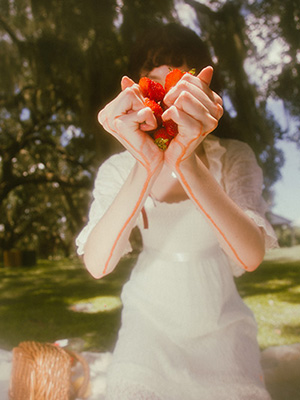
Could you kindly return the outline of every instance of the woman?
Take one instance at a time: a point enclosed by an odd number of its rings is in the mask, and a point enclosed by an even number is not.
[[[163,84],[169,69],[176,67],[186,71],[196,67],[201,72],[197,75],[186,74],[163,98],[167,108],[162,117],[164,121],[171,119],[177,123],[179,132],[165,152],[159,149],[147,132],[157,128],[157,122],[150,108],[146,107],[139,86],[130,78],[122,77],[122,92],[99,113],[99,121],[105,129],[124,145],[126,151],[111,157],[101,166],[95,183],[94,200],[90,213],[90,221],[78,238],[79,254],[83,254],[86,267],[94,277],[99,278],[111,272],[123,254],[130,251],[129,236],[134,226],[139,225],[143,240],[143,250],[129,280],[123,289],[122,298],[123,304],[122,325],[108,376],[107,399],[156,400],[226,400],[266,400],[270,398],[264,387],[256,337],[256,325],[253,315],[238,295],[232,275],[255,270],[264,258],[265,249],[277,243],[274,233],[264,217],[264,204],[261,196],[262,176],[252,151],[247,144],[235,140],[221,139],[209,134],[216,128],[223,113],[222,100],[210,87],[213,73],[205,47],[197,35],[186,28],[171,24],[162,27],[144,41],[132,58],[134,67],[140,74]],[[143,223],[142,210],[147,214],[148,224]]]

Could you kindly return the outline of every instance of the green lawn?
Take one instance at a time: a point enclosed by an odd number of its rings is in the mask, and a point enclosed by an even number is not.
[[[93,279],[87,272],[79,260],[39,261],[37,267],[23,268],[0,268],[0,348],[10,349],[21,341],[26,340],[48,341],[52,342],[59,339],[79,337],[85,340],[85,349],[100,351],[111,350],[114,345],[119,327],[121,309],[120,294],[123,284],[128,278],[133,261],[130,257],[123,259],[118,267],[117,271],[100,280]]]
[[[115,272],[101,280],[94,280],[86,271],[79,260],[39,261],[37,267],[25,268],[0,268],[0,348],[10,349],[22,340],[54,341],[58,339],[79,337],[85,340],[85,350],[106,351],[112,350],[120,324],[121,303],[119,298],[123,283],[127,280],[136,256],[123,259]],[[238,288],[247,305],[254,311],[259,327],[259,343],[262,348],[275,345],[300,342],[300,246],[289,249],[276,250],[266,256],[264,263],[253,273],[248,273],[237,279]]]
[[[300,246],[296,246],[291,248],[276,249],[267,254],[263,263],[255,272],[245,274],[236,280],[239,291],[244,300],[254,313],[258,324],[258,340],[262,349],[270,346],[295,343],[300,341]]]

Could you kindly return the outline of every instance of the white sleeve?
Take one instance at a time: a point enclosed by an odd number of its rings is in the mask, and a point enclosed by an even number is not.
[[[88,222],[76,239],[77,253],[80,255],[84,254],[84,247],[89,235],[97,223],[103,216],[110,206],[122,187],[135,163],[135,159],[127,152],[123,152],[112,156],[105,161],[100,167],[95,180],[93,194],[93,200],[90,208]],[[131,252],[132,248],[129,240],[125,249],[124,254]]]
[[[224,157],[224,184],[226,192],[232,199],[250,218],[254,220],[257,225],[263,229],[265,240],[265,246],[266,250],[273,248],[278,246],[276,235],[271,225],[266,218],[265,214],[268,210],[268,206],[262,196],[263,182],[263,176],[261,168],[258,166],[256,158],[250,146],[240,141],[231,140]],[[233,273],[237,276],[245,271],[240,267],[235,266]]]

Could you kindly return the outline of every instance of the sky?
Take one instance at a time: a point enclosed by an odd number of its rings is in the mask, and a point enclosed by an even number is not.
[[[283,166],[280,171],[281,173],[281,178],[273,185],[272,189],[274,193],[274,203],[271,209],[272,212],[288,219],[292,221],[295,225],[300,226],[300,146],[293,142],[289,142],[285,140],[278,140],[276,143],[276,147],[283,151],[285,161]],[[283,106],[282,101],[274,101],[270,100],[268,106],[268,107],[273,113],[284,131],[288,131],[292,134],[297,132],[298,130],[297,122],[287,115]]]
[[[296,144],[284,141],[280,141],[277,148],[281,148],[284,152],[285,156],[285,163],[281,171],[282,178],[274,184],[273,189],[275,194],[274,201],[274,205],[271,211],[292,221],[300,226],[300,150],[296,146]]]

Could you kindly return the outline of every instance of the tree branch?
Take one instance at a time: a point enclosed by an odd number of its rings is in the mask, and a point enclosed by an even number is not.
[[[194,0],[187,0],[184,2],[188,4],[192,7],[198,12],[201,14],[206,14],[208,17],[213,18],[218,13],[213,11],[210,8],[203,4],[201,4]]]
[[[80,181],[73,181],[63,179],[58,177],[51,174],[37,177],[32,176],[22,177],[15,177],[8,182],[2,182],[0,185],[0,203],[5,199],[12,190],[20,186],[31,184],[37,185],[39,184],[43,184],[56,183],[61,186],[64,187],[80,188],[84,188],[91,189],[91,183],[86,177]]]
[[[20,46],[22,42],[18,39],[13,30],[9,25],[0,14],[0,24],[8,34],[11,38],[13,42]]]

